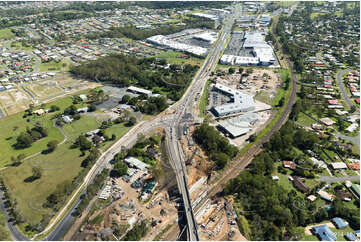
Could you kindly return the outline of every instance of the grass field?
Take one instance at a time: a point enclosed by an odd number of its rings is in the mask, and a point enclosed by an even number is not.
[[[34,49],[30,46],[24,46],[21,41],[14,41],[10,43],[10,46],[15,49],[18,50],[22,50],[27,51],[32,50]]]
[[[9,232],[6,226],[6,218],[4,214],[0,211],[0,241],[10,241],[12,240],[10,236]]]
[[[208,92],[208,88],[210,84],[210,83],[209,79],[206,83],[203,93],[201,97],[200,104],[200,115],[201,117],[205,117],[204,111],[206,111],[207,106]]]
[[[5,29],[0,29],[0,39],[8,39],[13,38],[15,37],[14,33],[12,33],[10,28],[3,28]]]
[[[317,12],[313,12],[313,14],[312,12],[310,16],[311,20],[312,20],[318,16],[321,15],[325,15],[325,13]]]
[[[199,65],[199,66],[203,63],[204,59],[199,58],[195,57],[184,58],[180,58],[181,52],[173,51],[168,51],[170,52],[165,52],[161,54],[154,56],[157,58],[165,58],[169,64],[184,64]]]
[[[69,70],[70,66],[70,62],[68,60],[64,59],[62,59],[62,60],[58,62],[52,61],[45,63],[41,63],[39,66],[39,70],[40,72],[53,71],[60,71],[64,72]],[[62,65],[64,64],[65,66]]]
[[[13,156],[17,156],[20,154],[24,154],[27,156],[31,155],[46,149],[46,145],[49,140],[55,139],[61,141],[64,139],[61,133],[58,129],[53,127],[53,122],[49,118],[52,114],[46,114],[42,116],[37,116],[33,115],[28,123],[23,117],[23,112],[17,114],[5,117],[0,120],[0,130],[3,132],[0,132],[0,150],[3,152],[0,152],[0,167],[3,167],[7,164],[11,164],[10,158]],[[32,144],[32,146],[28,148],[20,150],[16,150],[11,147],[16,141],[16,137],[23,131],[25,131],[27,126],[32,127],[36,122],[40,122],[42,124],[47,128],[49,133],[48,137],[42,139]],[[45,107],[48,108],[53,104],[54,104],[60,107],[61,111],[66,107],[70,106],[72,103],[71,97],[66,97],[46,105]]]
[[[311,127],[312,125],[313,124],[317,122],[315,121],[303,113],[299,113],[297,121],[299,123],[302,125]]]

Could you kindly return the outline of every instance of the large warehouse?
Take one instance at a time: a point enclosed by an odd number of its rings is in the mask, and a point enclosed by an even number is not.
[[[275,64],[276,60],[274,52],[271,46],[266,42],[264,37],[261,32],[253,31],[246,31],[243,40],[242,50],[249,50],[250,56],[225,55],[223,55],[220,61],[221,64],[238,65],[250,66],[253,65],[262,65],[267,66]]]
[[[251,131],[251,126],[255,124],[258,120],[258,115],[255,113],[249,112],[242,115],[232,118],[220,121],[219,122],[218,128],[224,132],[232,138],[235,138],[243,135]]]
[[[230,97],[232,101],[231,103],[227,103],[222,105],[216,106],[211,109],[216,116],[223,116],[232,114],[236,113],[252,111],[255,109],[255,104],[252,95],[245,93],[218,83],[213,86],[213,87],[215,91],[221,92],[221,93]]]

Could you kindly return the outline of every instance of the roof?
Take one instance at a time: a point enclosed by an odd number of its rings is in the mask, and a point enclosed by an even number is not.
[[[256,122],[258,121],[258,116],[257,114],[248,112],[242,115],[232,118],[220,121],[219,120],[219,125],[234,137],[237,137],[242,135],[250,131],[251,130],[250,126]]]
[[[152,93],[151,91],[144,89],[132,86],[129,86],[127,90],[129,90],[135,92],[144,94],[149,95],[153,94]]]
[[[300,177],[296,176],[292,176],[293,180],[293,182],[292,180],[294,186],[298,189],[303,192],[307,192],[309,191],[309,187],[304,184]]]
[[[228,103],[214,107],[213,107],[216,112],[218,116],[222,116],[234,113],[253,111],[255,108],[255,104],[252,95],[239,91],[233,88],[228,87],[224,85],[218,83],[214,85],[214,88],[220,91],[229,95],[233,97],[233,101],[232,103]]]
[[[360,170],[360,162],[355,162],[353,163],[349,163],[348,166],[350,169],[356,170]]]
[[[335,163],[331,163],[331,164],[334,170],[335,169],[347,169],[347,167],[346,163],[342,162],[333,162]]]
[[[360,185],[358,184],[352,184],[351,187],[354,192],[357,193],[358,197],[360,197]]]
[[[328,201],[333,201],[334,199],[334,195],[328,193],[322,190],[320,190],[317,192],[318,196],[319,194],[321,198]]]
[[[352,241],[357,241],[358,240],[356,236],[351,232],[348,232],[348,234],[347,232],[345,236],[347,240]]]
[[[42,109],[38,109],[38,110],[33,111],[33,113],[38,114],[36,115],[41,115],[45,113],[46,112]]]
[[[325,118],[321,118],[319,121],[323,123],[328,126],[330,126],[334,124],[335,123],[337,123],[331,119],[327,117]]]
[[[296,169],[296,164],[294,162],[290,161],[283,161],[283,165],[285,168],[294,169],[292,170]]]
[[[315,201],[317,198],[317,197],[313,195],[310,195],[306,198],[311,201]]]
[[[333,241],[337,240],[337,238],[333,232],[330,229],[327,225],[318,225],[320,226],[316,226],[312,227],[312,229],[317,236],[323,241]]]
[[[332,219],[332,221],[336,226],[338,228],[343,228],[347,227],[348,224],[342,219],[338,217],[336,217]]]
[[[148,164],[146,164],[143,162],[133,157],[127,157],[126,159],[125,157],[125,162],[128,164],[132,165],[138,168],[139,169],[144,170],[150,167]]]

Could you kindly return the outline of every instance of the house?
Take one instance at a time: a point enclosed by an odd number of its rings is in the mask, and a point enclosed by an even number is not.
[[[347,232],[349,233],[346,233],[345,238],[349,241],[357,241],[358,240],[356,236],[351,232]]]
[[[343,162],[333,162],[335,163],[331,163],[332,168],[336,170],[337,169],[347,169],[347,165]]]
[[[319,194],[321,198],[327,201],[331,202],[333,201],[335,196],[326,192],[322,190],[320,190],[317,192],[318,196]]]
[[[307,198],[308,200],[312,202],[316,200],[317,198],[317,197],[313,195],[309,195]]]
[[[356,170],[360,170],[360,162],[355,162],[353,163],[349,163],[347,166],[351,169]]]
[[[137,168],[138,169],[143,170],[147,170],[150,166],[139,160],[133,157],[128,157],[124,159],[124,161],[128,166]]]
[[[272,180],[278,181],[279,179],[279,177],[277,176],[272,176]]]
[[[33,111],[33,113],[39,115],[39,116],[45,113],[46,112],[42,109],[38,109],[38,110]]]
[[[356,123],[352,123],[350,126],[345,129],[345,131],[350,132],[350,133],[356,131],[358,127],[358,124]]]
[[[337,240],[337,238],[336,236],[330,229],[326,224],[322,225],[312,227],[312,230],[313,232],[320,240],[325,241],[333,241]]]
[[[309,187],[304,184],[300,177],[296,176],[292,176],[293,180],[292,183],[293,181],[293,186],[295,187],[302,192],[308,192],[310,190]]]
[[[319,121],[327,126],[331,126],[336,123],[336,122],[331,119],[327,117],[325,118],[321,118]]]
[[[332,221],[337,228],[340,229],[346,228],[348,225],[349,224],[342,219],[338,217],[336,217],[332,219]]]
[[[312,128],[315,130],[323,130],[323,126],[319,124],[312,124]]]
[[[99,129],[94,129],[96,130],[88,131],[89,132],[85,133],[85,137],[86,135],[87,137],[92,136],[96,134],[101,130]]]
[[[338,104],[338,100],[336,99],[332,99],[334,100],[328,100],[328,103],[331,105],[337,105]]]
[[[73,120],[70,116],[64,115],[63,114],[62,118],[65,123],[71,123]]]
[[[84,94],[79,95],[79,98],[83,100],[81,101],[87,101],[87,96]]]
[[[344,201],[351,201],[352,195],[350,193],[342,191],[343,190],[337,190],[336,195],[342,199]]]
[[[85,107],[77,109],[78,114],[79,113],[83,113],[87,112],[89,108],[88,107]]]
[[[94,143],[100,143],[106,140],[105,139],[103,136],[100,136],[96,134],[94,134],[92,139]]]
[[[283,164],[284,168],[289,168],[287,169],[295,170],[296,168],[296,164],[294,162],[290,161],[283,161]]]

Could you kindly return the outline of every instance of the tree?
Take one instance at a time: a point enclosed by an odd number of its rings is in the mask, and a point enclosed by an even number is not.
[[[128,168],[128,166],[122,161],[118,161],[114,166],[112,173],[114,176],[119,177],[124,175],[127,174]]]
[[[30,147],[33,142],[33,138],[28,133],[22,132],[17,138],[17,143],[14,144],[14,147],[17,149],[22,149]]]
[[[93,104],[91,105],[89,105],[88,110],[88,112],[92,112],[96,110],[96,106]]]
[[[111,140],[115,140],[116,139],[116,135],[114,134],[112,134],[111,139]]]
[[[47,145],[49,153],[50,152],[51,152],[55,150],[56,149],[59,142],[56,140],[53,140],[49,141]]]
[[[124,95],[123,95],[122,99],[122,103],[126,104],[127,103],[129,102],[130,98],[130,96],[126,94]]]
[[[60,108],[59,107],[55,105],[51,105],[50,110],[52,112],[54,112],[60,110]]]
[[[130,116],[128,123],[127,122],[128,126],[133,126],[136,122],[137,121],[135,117],[133,115],[131,118]]]
[[[230,67],[228,71],[229,74],[234,74],[235,72],[235,68],[231,67]]]

